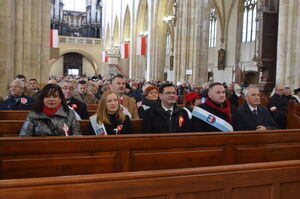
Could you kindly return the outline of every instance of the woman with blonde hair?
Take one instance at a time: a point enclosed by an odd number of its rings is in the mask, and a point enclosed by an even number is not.
[[[104,94],[102,95],[97,108],[96,114],[90,117],[91,126],[92,128],[90,133],[98,135],[111,135],[126,134],[130,134],[132,133],[132,129],[131,122],[129,116],[124,113],[122,108],[120,105],[119,101],[119,97],[117,93],[113,91],[109,90],[109,91],[104,92]]]

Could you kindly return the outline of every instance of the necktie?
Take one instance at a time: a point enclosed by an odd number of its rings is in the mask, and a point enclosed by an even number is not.
[[[258,114],[256,109],[254,109],[253,112],[254,115],[257,115]]]
[[[170,120],[171,120],[171,112],[173,111],[170,110],[168,110],[166,111],[168,115]]]

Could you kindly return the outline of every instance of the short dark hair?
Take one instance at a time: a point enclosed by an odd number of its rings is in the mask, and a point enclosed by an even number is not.
[[[159,88],[159,93],[163,94],[165,88],[168,87],[174,87],[176,89],[174,85],[171,83],[164,83],[166,84],[162,84]]]
[[[118,74],[114,76],[111,81],[112,81],[117,78],[121,78],[124,79],[124,76],[120,74]]]
[[[86,84],[88,83],[84,80],[82,80],[77,83],[79,84]]]
[[[37,79],[31,78],[33,79],[29,79],[29,83],[30,81],[34,81],[38,82]]]
[[[58,93],[61,100],[62,108],[63,106],[64,111],[69,112],[70,109],[66,103],[66,101],[63,93],[61,87],[56,84],[47,84],[47,85],[43,87],[39,95],[38,95],[34,110],[39,113],[41,113],[43,109],[44,105],[44,101],[43,101],[45,97],[48,97],[52,95],[57,92]]]
[[[212,90],[215,86],[220,85],[221,86],[225,86],[221,83],[219,82],[215,82],[209,85],[209,90]]]
[[[21,74],[18,74],[18,76],[17,74],[15,78],[18,79],[23,79],[23,77],[26,81],[26,79],[25,75]]]

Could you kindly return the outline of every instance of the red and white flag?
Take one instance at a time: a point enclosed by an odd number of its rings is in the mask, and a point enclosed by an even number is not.
[[[147,37],[138,37],[137,40],[137,55],[145,56],[146,54],[146,49]]]
[[[121,44],[121,58],[124,59],[128,59],[129,55],[129,44],[127,43],[123,44]]]
[[[50,48],[58,48],[59,41],[58,40],[58,30],[54,29],[51,29],[50,32]]]
[[[102,58],[102,62],[103,62],[107,63],[108,61],[107,52],[105,51],[103,51]]]

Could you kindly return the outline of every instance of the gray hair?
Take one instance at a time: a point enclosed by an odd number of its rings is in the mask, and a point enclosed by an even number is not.
[[[63,87],[63,83],[72,83],[72,84],[74,88],[74,83],[70,80],[61,80],[63,81],[59,82],[59,86],[62,87]]]
[[[12,80],[10,84],[13,83],[17,83],[21,86],[19,87],[25,88],[25,84],[22,80],[17,78],[17,79]]]
[[[245,96],[248,95],[249,91],[249,89],[255,89],[259,91],[259,88],[256,86],[249,86],[243,90],[243,92]]]
[[[234,87],[234,91],[237,92],[237,91],[242,89],[241,88],[238,84],[235,84]]]

